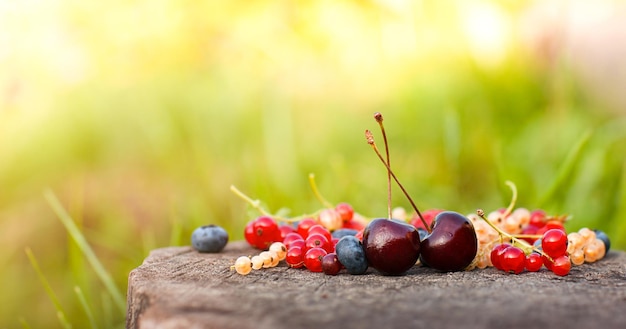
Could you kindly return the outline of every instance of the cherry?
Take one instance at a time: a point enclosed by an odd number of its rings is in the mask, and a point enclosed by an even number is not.
[[[542,250],[552,258],[556,258],[566,253],[567,249],[568,238],[566,233],[559,229],[550,229],[544,233],[541,242]]]
[[[367,260],[369,265],[385,275],[399,275],[404,273],[414,266],[420,255],[420,243],[419,234],[416,228],[408,224],[383,218],[379,218],[373,220],[365,229],[363,235],[363,246]]]
[[[307,251],[304,257],[304,266],[312,272],[322,272],[322,261],[323,257],[327,255],[327,253],[324,249],[315,247],[317,248],[312,248]]]
[[[465,269],[472,262],[476,255],[477,251],[477,237],[471,221],[466,217],[458,213],[450,211],[445,211],[438,214],[433,221],[432,231],[421,243],[421,259],[424,264],[433,268],[443,271],[457,271]]]

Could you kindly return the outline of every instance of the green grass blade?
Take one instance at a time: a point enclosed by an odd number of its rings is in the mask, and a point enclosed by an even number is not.
[[[594,131],[590,130],[583,134],[583,135],[569,152],[565,160],[559,170],[555,178],[550,186],[540,199],[539,204],[538,202],[540,208],[544,208],[549,202],[553,201],[559,191],[565,191],[567,186],[570,182],[570,179],[575,168],[581,157],[585,147],[588,143]]]
[[[87,260],[112,297],[114,302],[122,313],[126,312],[125,301],[123,295],[115,284],[112,278],[101,263],[72,219],[56,197],[53,192],[49,190],[45,190],[43,194],[57,216],[61,221],[70,235],[75,241],[78,246],[85,256]]]
[[[102,316],[104,328],[112,328],[112,323],[111,319],[113,319],[112,303],[111,300],[110,295],[105,292],[102,292],[101,296],[102,304]]]
[[[67,320],[65,316],[65,312],[59,300],[48,281],[44,275],[35,256],[30,248],[26,248],[25,252],[33,268],[37,274],[39,279],[45,290],[48,296],[54,305],[57,311],[57,315],[60,321],[63,328],[72,328],[71,324]]]
[[[74,290],[86,315],[87,316],[92,328],[98,328],[93,314],[81,289],[77,285],[76,287],[75,285]]]

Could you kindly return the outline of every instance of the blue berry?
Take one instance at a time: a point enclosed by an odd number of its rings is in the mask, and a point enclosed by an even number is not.
[[[336,254],[339,261],[346,269],[351,274],[361,274],[365,273],[368,267],[368,264],[362,244],[355,236],[348,235],[341,238],[335,247]]]
[[[596,238],[600,239],[600,240],[604,243],[607,254],[610,249],[610,244],[611,246],[610,240],[607,234],[601,230],[595,229],[597,230],[593,230],[596,234]]]
[[[356,230],[352,229],[340,228],[342,229],[338,229],[332,232],[332,237],[338,239],[340,239],[345,236],[354,236],[359,232]]]
[[[428,231],[423,228],[419,227],[418,229],[417,227],[418,234],[419,232],[420,241],[424,240],[429,233],[428,232]]]
[[[191,239],[192,245],[194,248],[200,252],[215,253],[222,251],[226,245],[228,241],[228,234],[223,228],[212,224],[208,225],[199,227],[193,231]]]

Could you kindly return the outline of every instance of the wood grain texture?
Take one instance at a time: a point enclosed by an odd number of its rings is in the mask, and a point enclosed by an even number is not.
[[[509,274],[493,269],[448,273],[443,273],[417,265],[405,275],[396,277],[382,276],[371,268],[365,275],[355,276],[342,272],[337,277],[288,268],[283,262],[276,268],[264,269],[242,276],[230,269],[238,256],[259,254],[258,250],[251,249],[244,241],[229,244],[223,252],[218,254],[201,254],[189,247],[173,247],[154,250],[144,262],[129,274],[127,320],[127,328],[212,328],[216,329],[315,328],[428,328],[432,329],[449,328],[626,328],[626,252],[612,251],[600,262],[573,267],[568,276],[560,277],[544,269],[537,273]]]

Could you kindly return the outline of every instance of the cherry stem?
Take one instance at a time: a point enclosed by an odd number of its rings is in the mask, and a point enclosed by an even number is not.
[[[383,123],[383,117],[380,112],[375,112],[374,117],[379,125],[382,135],[384,143],[386,156],[386,163],[389,168],[391,167],[390,160],[389,149],[386,134]],[[390,171],[388,168],[387,176],[388,198],[388,219],[391,219],[392,215],[392,196],[391,175]]]
[[[550,256],[546,254],[541,250],[531,245],[525,241],[520,239],[520,236],[512,235],[502,230],[485,217],[485,213],[482,209],[478,209],[476,212],[480,218],[487,222],[488,225],[498,232],[500,239],[502,243],[503,236],[509,239],[514,243],[517,243],[525,252],[531,250],[539,253],[543,256],[547,257],[549,260],[553,262],[553,260]]]
[[[288,223],[293,223],[298,221],[304,218],[317,216],[318,213],[301,215],[296,217],[290,218],[274,215],[270,213],[265,209],[261,205],[260,199],[254,200],[242,192],[233,185],[231,185],[230,190],[249,204],[256,210],[260,212],[262,215],[270,217],[278,221]]]
[[[429,233],[433,232],[432,231],[419,210],[410,196],[391,169],[382,156],[375,143],[371,131],[367,130],[366,129],[365,133],[367,141],[371,146],[381,161],[387,168],[388,172],[398,185],[402,191],[409,201],[412,207],[415,211]]]
[[[309,183],[312,190],[317,199],[319,200],[321,204],[328,208],[334,208],[334,206],[322,196],[317,187],[317,185],[315,181],[315,176],[312,172],[309,175]]]

